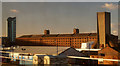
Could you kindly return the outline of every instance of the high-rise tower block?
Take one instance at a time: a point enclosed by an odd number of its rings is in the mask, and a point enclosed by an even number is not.
[[[98,12],[97,15],[97,26],[98,40],[99,48],[106,47],[106,44],[110,43],[109,42],[107,39],[107,35],[108,37],[111,33],[111,20],[110,22],[111,18],[110,16],[112,15],[108,12]]]
[[[7,26],[8,24],[8,38],[10,42],[14,42],[16,38],[16,17],[8,17],[7,22],[8,20],[7,24],[8,22]]]

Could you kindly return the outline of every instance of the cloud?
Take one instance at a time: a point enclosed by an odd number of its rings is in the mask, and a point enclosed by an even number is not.
[[[111,25],[111,30],[112,34],[117,35],[118,35],[118,23],[112,22]]]
[[[118,8],[118,5],[116,4],[110,3],[106,3],[100,7],[105,8],[110,10],[113,10]]]
[[[120,24],[113,22],[115,23],[112,22],[111,24],[111,28],[114,29],[118,29],[118,25]]]
[[[19,11],[15,9],[11,9],[10,12],[16,13],[20,12]]]
[[[111,32],[115,35],[118,35],[118,31],[114,30]]]

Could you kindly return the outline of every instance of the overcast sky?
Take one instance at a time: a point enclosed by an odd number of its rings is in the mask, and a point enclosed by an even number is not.
[[[117,35],[118,33],[118,14],[117,3],[97,2],[96,3],[90,2],[92,3],[88,2],[85,3],[81,2],[73,3],[75,2],[67,3],[59,3],[61,2],[55,3],[56,2],[52,3],[48,2],[49,3],[39,2],[35,3],[31,2],[32,3],[25,2],[19,3],[21,2],[16,3],[16,2],[13,3],[7,2],[2,4],[3,10],[2,8],[3,14],[3,19],[2,24],[3,32],[3,36],[5,36],[6,32],[5,28],[6,29],[5,25],[6,19],[10,16],[14,16],[14,14],[17,18],[17,36],[28,34],[43,34],[43,33],[45,29],[49,29],[52,34],[61,33],[73,33],[73,28],[79,28],[81,34],[82,33],[90,32],[92,33],[97,31],[97,17],[96,12],[100,12],[107,11],[111,12],[112,16],[111,15],[111,20],[112,34]]]
[[[120,0],[0,0],[3,2],[118,2]]]

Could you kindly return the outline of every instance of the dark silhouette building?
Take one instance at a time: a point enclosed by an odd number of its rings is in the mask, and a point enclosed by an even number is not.
[[[7,36],[10,42],[15,42],[16,36],[16,17],[8,17],[7,21],[8,31],[8,36]]]

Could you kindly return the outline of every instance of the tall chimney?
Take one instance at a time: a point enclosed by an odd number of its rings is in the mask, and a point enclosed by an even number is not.
[[[44,30],[44,34],[47,35],[51,34],[50,33],[50,31],[48,30]]]
[[[79,34],[79,29],[75,28],[73,30],[73,34]]]

